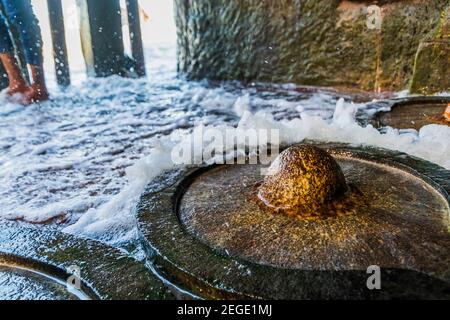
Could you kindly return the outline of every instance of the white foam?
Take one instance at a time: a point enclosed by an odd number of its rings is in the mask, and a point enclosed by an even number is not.
[[[383,134],[370,126],[363,128],[354,120],[355,110],[368,116],[380,110],[373,105],[344,103],[332,95],[322,92],[311,94],[298,93],[295,85],[256,84],[248,86],[233,82],[214,83],[187,81],[177,75],[175,48],[172,44],[146,48],[148,79],[128,79],[116,77],[88,79],[80,85],[74,85],[61,92],[52,90],[52,101],[26,107],[11,103],[0,93],[0,197],[0,218],[17,219],[38,223],[62,217],[66,222],[55,226],[68,232],[85,235],[118,245],[136,238],[134,208],[145,185],[163,171],[173,167],[170,156],[172,148],[180,143],[189,144],[193,124],[201,125],[221,131],[251,128],[279,128],[282,142],[291,143],[309,139],[367,144],[398,150],[433,161],[449,169],[449,127],[433,125],[425,127],[420,131],[389,129]]]
[[[246,110],[250,102],[250,98],[246,95],[238,99],[235,104],[235,108],[238,113],[242,113],[242,117],[236,128],[228,125],[212,126],[223,133],[227,130],[251,129],[280,129],[281,143],[293,143],[308,139],[324,141],[343,142],[359,145],[371,145],[405,152],[429,160],[450,170],[450,127],[438,125],[429,125],[424,127],[418,132],[414,130],[398,130],[390,128],[385,133],[381,133],[371,126],[362,127],[355,121],[356,105],[349,103],[345,103],[343,99],[338,101],[332,120],[328,121],[320,117],[303,114],[301,118],[277,121],[269,113],[259,112],[253,114]],[[140,195],[147,183],[164,171],[175,167],[170,157],[171,150],[180,143],[192,143],[189,130],[176,130],[170,136],[161,138],[155,140],[155,147],[149,155],[143,158],[127,170],[127,175],[129,183],[118,196],[96,210],[92,209],[82,216],[78,222],[64,230],[67,231],[116,241],[118,232],[120,241],[133,238],[136,234],[134,216],[134,208]],[[225,153],[232,150],[224,150]]]

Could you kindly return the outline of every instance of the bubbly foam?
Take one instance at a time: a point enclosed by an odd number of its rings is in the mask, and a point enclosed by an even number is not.
[[[50,223],[67,232],[84,235],[120,246],[136,239],[135,206],[146,184],[163,172],[174,167],[171,152],[175,146],[192,143],[191,135],[194,127],[214,128],[222,132],[246,129],[279,129],[281,143],[293,143],[308,139],[369,145],[398,150],[429,160],[450,169],[450,127],[430,124],[419,131],[388,128],[382,133],[371,126],[362,127],[356,120],[356,112],[369,116],[376,112],[365,104],[354,104],[324,92],[306,94],[297,92],[294,85],[253,84],[248,87],[234,81],[217,84],[205,82],[191,82],[176,76],[175,51],[173,45],[148,48],[149,79],[125,79],[115,76],[102,79],[89,79],[82,84],[54,94],[52,101],[26,108],[3,101],[0,111],[0,193],[2,200],[0,207],[0,218],[25,220],[34,223]],[[235,150],[228,149],[224,152],[231,156]]]

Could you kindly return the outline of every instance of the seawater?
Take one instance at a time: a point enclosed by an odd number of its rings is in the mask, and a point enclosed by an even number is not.
[[[361,126],[356,118],[369,117],[378,111],[363,103],[352,103],[351,99],[344,100],[324,91],[305,93],[297,91],[295,85],[280,85],[264,83],[244,84],[237,82],[188,81],[176,73],[175,47],[171,45],[159,45],[147,49],[148,75],[146,79],[126,79],[114,76],[101,79],[90,79],[64,90],[52,89],[52,101],[25,107],[8,102],[4,95],[0,99],[0,219],[20,220],[38,224],[48,224],[65,232],[83,235],[118,246],[124,246],[136,238],[134,210],[139,196],[147,183],[164,171],[172,168],[171,153],[174,147],[191,141],[190,135],[196,125],[223,131],[246,129],[279,129],[281,143],[293,143],[308,139],[372,145],[402,151],[428,160],[450,169],[450,127],[431,124],[418,131],[388,128],[382,133],[370,126]]]

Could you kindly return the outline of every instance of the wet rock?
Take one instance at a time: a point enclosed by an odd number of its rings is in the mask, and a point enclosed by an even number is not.
[[[356,1],[320,0],[240,1],[176,0],[176,19],[178,31],[178,68],[192,78],[233,79],[252,81],[291,82],[310,85],[359,87],[368,90],[399,90],[407,87],[412,77],[415,56],[420,42],[434,33],[446,1],[433,0],[417,1]],[[375,4],[380,7],[380,28],[375,22],[372,27],[367,16],[369,6]]]
[[[429,162],[398,152],[369,147],[359,147],[336,144],[316,144],[320,148],[325,149],[336,159],[350,187],[357,187],[369,201],[368,207],[358,207],[356,214],[312,221],[267,213],[254,202],[249,200],[254,194],[253,186],[261,179],[261,165],[219,165],[173,169],[151,182],[141,198],[137,210],[138,227],[142,244],[155,263],[155,268],[170,281],[203,298],[240,299],[247,298],[284,299],[378,299],[409,298],[448,299],[450,291],[449,254],[450,246],[448,193],[450,189],[449,171]],[[382,274],[382,290],[371,290],[366,286],[369,266],[379,266]]]
[[[116,249],[99,242],[59,232],[49,227],[36,227],[24,223],[0,221],[0,295],[0,299],[112,299],[116,300],[135,299],[175,299],[174,295],[165,284],[149,271],[144,264]],[[75,287],[77,280],[71,275],[76,275],[79,287],[68,292],[65,284],[71,282]]]
[[[450,78],[449,74],[450,66],[450,6],[442,13],[442,17],[438,28],[433,40],[424,41],[420,45],[416,56],[414,74],[411,85],[410,90],[413,93],[431,94],[442,91],[450,91]]]

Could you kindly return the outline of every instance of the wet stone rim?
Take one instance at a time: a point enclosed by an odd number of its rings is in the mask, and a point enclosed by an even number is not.
[[[27,269],[34,273],[40,273],[45,277],[54,279],[64,285],[69,275],[67,269],[72,266],[80,267],[81,286],[80,290],[84,298],[91,299],[123,300],[128,299],[171,299],[175,298],[163,283],[146,268],[144,264],[137,261],[118,250],[96,241],[59,232],[47,227],[37,227],[20,222],[0,221],[0,266]]]
[[[399,269],[383,269],[383,290],[368,290],[366,286],[367,275],[366,270],[324,271],[284,269],[257,264],[240,259],[224,255],[204,244],[186,231],[179,220],[178,213],[179,200],[195,178],[216,166],[190,167],[168,171],[155,179],[147,186],[139,202],[137,210],[138,224],[141,240],[157,271],[171,282],[203,298],[229,298],[307,299],[316,298],[371,298],[380,299],[398,297],[450,298],[450,284],[411,270]],[[450,203],[450,171],[432,163],[400,152],[371,147],[356,147],[346,144],[324,144],[312,143],[335,155],[340,154],[392,166],[417,176],[440,192],[446,200]]]
[[[424,105],[435,104],[441,104],[444,106],[450,103],[450,97],[446,96],[414,96],[412,97],[402,98],[382,100],[377,101],[366,104],[370,107],[375,107],[383,110],[383,108],[388,108],[390,111],[378,111],[371,119],[360,122],[364,125],[371,124],[377,128],[385,126],[381,118],[386,114],[398,107],[401,108],[408,108],[408,106],[420,104]],[[364,114],[360,114],[360,117],[364,117]]]

